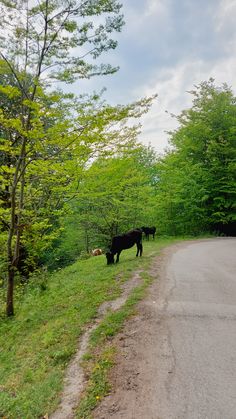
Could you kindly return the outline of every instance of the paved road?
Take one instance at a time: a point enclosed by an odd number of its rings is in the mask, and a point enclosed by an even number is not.
[[[162,333],[162,338],[158,346],[158,356],[161,360],[158,381],[158,393],[159,416],[164,419],[178,418],[225,419],[236,419],[236,239],[219,239],[191,244],[174,253],[167,267],[166,276],[167,281],[164,298],[162,302],[162,318],[163,322]]]
[[[128,324],[121,339],[121,354],[114,376],[115,391],[101,406],[95,414],[94,418],[157,419],[236,419],[236,238],[219,238],[185,243],[175,248],[165,261],[160,281],[155,281],[147,298],[141,303],[139,315]]]

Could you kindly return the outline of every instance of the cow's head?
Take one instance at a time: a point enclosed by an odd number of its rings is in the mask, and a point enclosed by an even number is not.
[[[114,264],[114,256],[111,252],[107,252],[106,255],[107,261],[107,265]]]

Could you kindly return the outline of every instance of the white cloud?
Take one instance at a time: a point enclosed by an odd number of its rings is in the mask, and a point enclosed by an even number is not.
[[[213,67],[210,63],[199,60],[190,60],[180,64],[176,67],[168,70],[163,70],[154,77],[151,82],[136,91],[135,95],[148,96],[156,92],[158,93],[158,98],[151,109],[149,113],[142,118],[143,131],[139,138],[146,144],[150,142],[158,152],[163,152],[167,145],[168,136],[165,131],[174,130],[178,125],[176,119],[172,118],[170,114],[178,115],[182,110],[191,107],[193,97],[187,91],[192,90],[194,86],[203,81],[207,80],[211,77],[215,78],[216,86],[226,82],[231,86],[236,86],[236,60],[233,56],[225,60],[218,61]]]
[[[158,98],[149,113],[142,117],[143,131],[140,137],[144,143],[150,142],[158,151],[162,151],[167,144],[167,136],[164,132],[175,128],[177,124],[175,120],[170,117],[170,113],[178,114],[192,103],[192,96],[186,92],[193,89],[194,85],[213,77],[218,85],[225,82],[232,86],[236,86],[236,33],[235,29],[236,7],[236,0],[183,0],[179,2],[175,0],[130,0],[124,3],[124,13],[127,24],[118,36],[119,44],[117,49],[108,53],[107,61],[120,66],[120,71],[111,77],[99,78],[85,82],[85,88],[100,90],[105,84],[108,88],[106,97],[110,103],[126,103],[137,100],[141,97],[148,96],[158,93]],[[79,83],[79,89],[83,86]]]
[[[169,1],[166,1],[165,3],[161,0],[148,0],[147,3],[143,18],[152,18],[154,17],[159,19],[166,18],[168,17],[169,13]]]
[[[216,30],[218,31],[222,31],[223,29],[228,27],[230,23],[232,23],[234,29],[236,14],[236,0],[221,0],[218,9],[217,7],[215,12]]]
[[[139,43],[143,43],[148,38],[150,42],[150,33],[156,32],[161,32],[166,25],[169,18],[170,11],[169,2],[171,1],[167,0],[164,2],[161,0],[147,0],[145,1],[141,1],[139,5],[137,2],[137,7],[130,5],[129,2],[125,2],[123,8],[123,12],[125,16],[126,26],[124,29],[124,36],[130,40],[135,39]]]

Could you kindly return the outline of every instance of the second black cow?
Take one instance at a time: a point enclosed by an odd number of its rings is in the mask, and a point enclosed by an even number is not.
[[[148,241],[149,239],[149,235],[152,235],[153,236],[153,240],[154,239],[156,231],[156,227],[141,227],[141,229],[145,235],[145,237]]]
[[[136,229],[128,232],[124,234],[113,237],[112,242],[110,249],[110,251],[106,253],[107,262],[107,266],[114,263],[114,256],[117,255],[116,258],[116,263],[119,262],[119,257],[122,250],[128,249],[132,247],[136,244],[137,246],[137,252],[136,256],[140,255],[141,257],[143,249],[142,244],[142,233],[141,229]]]

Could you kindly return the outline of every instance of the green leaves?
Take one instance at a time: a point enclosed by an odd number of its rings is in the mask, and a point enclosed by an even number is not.
[[[219,223],[230,224],[233,219],[234,210],[236,178],[235,164],[236,154],[236,111],[235,98],[232,91],[225,85],[219,88],[214,85],[214,81],[210,78],[209,82],[204,82],[197,86],[195,91],[191,92],[194,96],[193,105],[191,109],[183,111],[178,118],[180,126],[177,130],[171,133],[170,143],[174,149],[157,166],[157,171],[159,178],[157,197],[161,198],[159,206],[161,211],[168,202],[162,203],[165,193],[168,197],[169,204],[165,211],[169,214],[167,222],[173,230],[182,233],[187,222],[186,232],[199,231],[206,229],[214,229],[216,224],[219,229]]]
[[[99,246],[106,248],[109,244],[112,236],[116,234],[121,233],[135,227],[141,226],[145,222],[152,221],[152,195],[150,175],[150,165],[147,169],[140,157],[144,152],[144,148],[136,144],[132,149],[122,151],[115,157],[98,158],[85,173],[80,188],[80,193],[73,201],[73,206],[76,216],[78,231],[82,227],[87,241],[84,245],[90,248]]]
[[[114,73],[119,68],[105,63],[93,64],[91,60],[116,47],[118,42],[111,35],[119,32],[124,24],[123,17],[120,13],[121,5],[117,0],[40,0],[34,4],[25,0],[16,0],[12,2],[1,0],[0,5],[0,13],[3,18],[0,24],[1,49],[0,54],[0,142],[1,148],[0,161],[2,165],[0,192],[0,204],[4,211],[1,220],[3,227],[0,231],[0,240],[8,231],[8,238],[5,244],[4,255],[9,267],[9,304],[8,315],[13,315],[13,288],[15,271],[19,265],[21,243],[31,259],[40,258],[42,254],[61,233],[59,222],[66,202],[78,194],[87,168],[99,158],[104,159],[113,154],[120,155],[130,151],[135,144],[140,127],[127,123],[129,118],[138,118],[149,109],[154,97],[143,99],[125,106],[110,106],[104,103],[97,94],[90,97],[52,92],[51,82],[56,80],[71,83],[78,79]],[[124,185],[122,181],[118,195],[114,194],[111,201],[113,209],[119,207],[124,187],[128,188],[127,197],[133,201],[133,190],[138,191],[138,183],[141,179],[134,167],[136,182],[131,171]],[[116,214],[116,220],[130,218],[124,208],[122,215]]]
[[[112,33],[120,31],[124,23],[123,17],[120,13],[121,6],[116,0],[76,1],[39,1],[36,7],[24,0],[13,3],[1,2],[1,14],[4,18],[4,27],[0,28],[0,36],[4,42],[2,46],[2,57],[15,73],[24,71],[31,74],[35,87],[43,72],[48,80],[57,79],[70,84],[78,78],[87,78],[95,75],[110,74],[118,70],[108,64],[92,65],[86,57],[91,56],[96,59],[104,52],[117,47],[117,41],[109,37]],[[5,37],[6,32],[10,35]]]

